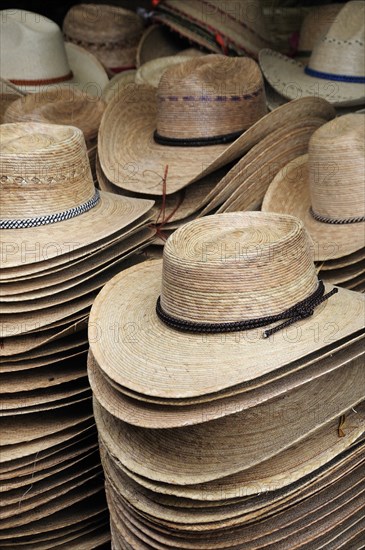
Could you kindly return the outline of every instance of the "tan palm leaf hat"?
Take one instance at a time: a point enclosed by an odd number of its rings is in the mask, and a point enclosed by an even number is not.
[[[117,6],[93,3],[89,4],[83,3],[71,7],[66,16],[63,23],[63,30],[66,40],[83,47],[97,57],[111,75],[126,70],[135,68],[136,53],[138,44],[144,28],[143,19],[135,12]]]
[[[316,260],[324,261],[347,256],[361,250],[365,245],[365,187],[364,183],[365,121],[365,114],[349,114],[337,118],[325,124],[314,132],[309,142],[308,154],[292,161],[278,173],[270,185],[263,201],[262,209],[267,212],[278,212],[298,216],[304,223],[314,242],[313,249]]]
[[[160,58],[151,60],[142,65],[137,69],[135,77],[135,82],[138,84],[148,84],[156,88],[157,88],[163,73],[168,67],[182,63],[190,59],[190,56],[187,56],[182,53],[178,55],[171,56],[167,56]],[[200,57],[205,54],[200,53]],[[199,53],[198,55],[195,57],[199,57]]]
[[[365,103],[365,52],[364,48],[365,36],[365,2],[361,0],[355,0],[346,3],[338,14],[327,33],[314,47],[307,68],[290,58],[269,49],[260,50],[259,59],[260,65],[265,77],[273,88],[281,95],[290,100],[309,95],[321,96],[334,105],[343,106],[360,105]]]
[[[257,64],[249,58],[230,58],[218,55],[208,55],[201,58],[193,58],[188,61],[170,67],[164,71],[157,89],[146,85],[136,85],[134,89],[123,90],[107,107],[100,127],[98,147],[99,158],[104,173],[111,182],[123,188],[142,193],[163,195],[162,180],[167,164],[169,172],[166,194],[171,194],[236,158],[242,154],[239,137],[266,114],[266,108],[262,76]]]
[[[80,90],[100,98],[103,89],[108,81],[108,77],[103,67],[95,57],[84,49],[76,45],[70,44],[65,44],[61,31],[57,24],[42,15],[23,10],[1,10],[0,26],[1,42],[0,55],[1,77],[6,78],[22,90],[33,93],[54,87],[76,87]]]
[[[97,247],[97,243],[118,234],[149,211],[153,205],[152,201],[132,199],[101,192],[95,189],[92,178],[84,138],[81,130],[74,127],[34,123],[3,124],[0,129],[1,149],[1,179],[3,191],[1,213],[1,244],[3,268],[16,268],[65,256],[65,262],[69,261],[68,253],[90,246]],[[27,194],[23,192],[27,185]]]
[[[341,289],[313,311],[313,315],[281,330],[271,330],[257,322],[255,330],[233,330],[237,327],[253,326],[251,320],[279,314],[316,292],[322,292],[314,267],[310,241],[302,223],[295,217],[258,212],[244,212],[209,216],[186,224],[173,233],[165,245],[163,261],[149,261],[125,271],[106,284],[95,301],[91,311],[90,341],[92,354],[107,376],[123,387],[148,396],[175,399],[191,398],[219,391],[266,376],[290,363],[317,351],[326,345],[325,325],[330,322],[337,324],[332,343],[362,329],[364,311],[364,296]],[[111,317],[125,337],[116,342],[113,331],[106,328]],[[215,328],[215,333],[193,332],[202,323],[209,329]],[[232,331],[223,335],[216,332],[223,322]],[[95,338],[95,327],[102,331],[103,339]],[[314,325],[319,326],[319,337],[313,330]],[[333,292],[331,285],[326,286],[326,292]],[[185,322],[187,331],[181,330]]]

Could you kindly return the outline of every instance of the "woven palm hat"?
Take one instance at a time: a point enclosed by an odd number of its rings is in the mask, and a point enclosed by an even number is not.
[[[63,125],[76,126],[82,130],[87,143],[96,139],[101,119],[105,106],[104,102],[100,99],[89,95],[74,88],[66,89],[53,89],[46,91],[28,95],[20,98],[9,106],[4,117],[4,123],[23,122],[27,121],[31,122],[50,123]]]
[[[118,6],[94,3],[90,4],[81,3],[71,7],[65,17],[63,24],[63,30],[66,40],[83,47],[93,54],[111,74],[134,68],[137,48],[144,26],[143,19],[133,11],[124,9]]]
[[[308,95],[323,97],[332,104],[341,106],[363,104],[365,100],[364,47],[365,35],[365,2],[361,0],[355,0],[346,3],[337,16],[326,34],[314,47],[307,67],[277,52],[267,49],[261,51],[259,57],[260,65],[265,77],[273,88],[286,98],[291,100]]]
[[[158,22],[166,25],[181,35],[213,52],[231,53],[250,56],[256,58],[260,49],[267,47],[269,43],[268,32],[261,4],[258,0],[224,0],[214,0],[207,2],[196,0],[164,0],[159,3],[154,19]]]
[[[313,6],[304,19],[301,26],[298,44],[298,48],[296,52],[296,58],[303,63],[308,61],[312,51],[316,44],[318,42],[325,36],[340,10],[342,9],[343,5],[339,4],[325,4],[327,5]]]
[[[102,91],[108,80],[105,70],[94,56],[82,48],[74,45],[65,44],[60,28],[52,21],[41,15],[23,10],[2,10],[0,14],[1,38],[1,76],[9,80],[22,90],[32,92],[47,90],[51,87],[75,87],[92,95],[100,97]]]
[[[314,242],[315,260],[328,260],[349,255],[365,247],[365,204],[364,163],[365,114],[348,114],[330,121],[314,132],[309,143],[308,154],[294,160],[278,173],[270,185],[263,202],[262,210],[267,211],[278,212],[295,215],[302,219]]]
[[[43,261],[70,252],[70,242],[76,250],[108,237],[112,240],[113,235],[145,214],[154,204],[150,201],[131,199],[97,191],[94,187],[82,131],[74,127],[33,123],[16,123],[1,125],[1,177],[3,192],[1,215],[2,264],[5,269]],[[34,242],[38,243],[39,253],[27,257],[26,248],[34,248]]]
[[[181,52],[190,55],[201,55],[201,51],[195,48],[188,48],[189,42],[181,38],[175,33],[171,32],[167,27],[154,24],[149,27],[146,30],[143,34],[138,45],[136,57],[136,64],[137,68],[149,61],[167,56],[177,55]]]
[[[326,346],[324,330],[318,339],[312,332],[313,322],[322,328],[330,319],[338,328],[333,341],[347,337],[361,329],[364,301],[362,295],[341,289],[314,311],[311,317],[273,333],[273,325],[252,331],[243,330],[222,334],[211,330],[234,330],[233,322],[242,322],[241,327],[252,326],[252,320],[279,314],[320,290],[313,261],[310,241],[302,223],[294,217],[256,212],[246,212],[208,216],[186,224],[173,233],[165,245],[163,261],[148,261],[123,272],[106,284],[93,304],[90,316],[91,324],[89,334],[93,356],[107,376],[123,387],[148,396],[176,399],[184,399],[220,391],[270,374],[286,365]],[[117,342],[106,325],[111,317],[126,335]],[[190,324],[198,323],[200,333],[190,332]],[[104,338],[95,338],[95,326],[102,331]],[[207,323],[208,335],[200,328],[200,323]],[[181,330],[184,319],[188,324],[188,332]],[[227,322],[229,327],[211,326]],[[330,284],[326,290],[332,292]]]
[[[193,58],[188,61],[170,67],[164,71],[157,90],[148,85],[136,85],[134,89],[125,90],[107,106],[100,128],[98,147],[99,158],[104,173],[111,182],[123,188],[142,193],[163,194],[162,179],[167,164],[169,172],[169,180],[166,193],[171,194],[236,158],[241,154],[239,137],[266,114],[266,109],[262,76],[256,63],[248,58],[230,58],[218,55],[208,55],[201,58]]]

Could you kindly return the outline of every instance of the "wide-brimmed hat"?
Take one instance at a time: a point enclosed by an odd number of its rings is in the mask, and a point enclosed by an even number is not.
[[[245,131],[266,114],[266,107],[262,76],[257,64],[250,58],[233,58],[217,55],[208,55],[200,58],[194,58],[166,69],[161,78],[158,89],[145,85],[136,85],[134,89],[123,90],[107,107],[100,126],[98,150],[101,166],[108,179],[120,187],[142,193],[163,195],[162,179],[167,165],[169,173],[165,194],[170,194],[242,155],[240,137],[244,139]]]
[[[317,279],[309,238],[302,223],[297,218],[258,212],[245,212],[210,216],[188,223],[174,232],[165,245],[163,261],[148,261],[121,273],[106,285],[95,300],[90,318],[93,323],[90,329],[91,350],[97,362],[109,377],[123,387],[147,395],[168,398],[188,398],[218,391],[262,377],[325,346],[325,332],[315,335],[312,326],[324,327],[327,322],[336,322],[337,330],[334,340],[344,338],[362,328],[364,301],[361,295],[343,289],[335,290],[328,284],[324,290]],[[325,303],[311,309],[313,316],[300,320],[300,314],[293,314],[299,322],[291,326],[288,317],[283,330],[263,325],[278,318],[286,311],[312,296],[334,293]],[[117,343],[107,326],[111,317],[121,327],[135,326],[137,337],[120,339]],[[95,325],[103,331],[103,339],[95,338]],[[244,327],[264,327],[251,331]],[[221,330],[234,332],[222,336]]]
[[[365,2],[361,0],[355,0],[346,3],[337,16],[326,34],[314,47],[308,63],[306,67],[292,59],[270,49],[263,49],[259,56],[260,65],[266,79],[281,95],[290,100],[309,95],[323,97],[331,103],[340,106],[364,104],[365,102],[364,40],[365,34]]]
[[[158,4],[154,19],[160,23],[166,25],[184,37],[214,53],[230,53],[242,55],[249,55],[256,58],[260,49],[268,46],[270,42],[261,4],[258,0],[242,0],[238,2],[234,0],[213,0],[209,2],[198,0],[162,0]]]
[[[65,44],[61,31],[57,24],[43,16],[29,11],[12,9],[0,11],[1,41],[1,77],[5,78],[23,90],[30,92],[35,92],[49,89],[55,87],[75,86],[80,90],[95,96],[101,96],[102,91],[108,80],[105,70],[95,57],[84,49],[74,44]]]
[[[308,154],[292,161],[277,174],[270,186],[263,201],[262,210],[295,215],[302,219],[314,242],[315,260],[328,260],[351,254],[365,247],[365,200],[364,167],[365,114],[349,114],[334,119],[315,131],[310,140]]]
[[[82,3],[71,7],[65,17],[63,24],[63,30],[66,40],[81,46],[95,55],[111,74],[134,68],[137,48],[144,26],[143,19],[135,12],[116,6],[101,4],[88,4]]]
[[[142,216],[153,206],[152,201],[139,200],[113,195],[96,190],[93,183],[83,134],[77,127],[34,123],[3,124],[0,129],[1,145],[1,178],[3,191],[1,213],[1,226],[2,268],[19,268],[65,255],[65,262],[71,260],[66,254],[90,246],[96,246],[98,242],[112,237]]]
[[[339,12],[343,6],[342,4],[325,4],[327,5],[313,6],[303,20],[300,31],[297,50],[295,51],[295,58],[303,63],[307,63],[314,47],[326,34]]]

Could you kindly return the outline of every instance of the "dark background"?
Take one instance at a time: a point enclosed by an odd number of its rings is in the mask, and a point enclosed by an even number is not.
[[[118,5],[125,8],[134,10],[138,7],[143,7],[147,9],[151,9],[152,4],[151,0],[95,0],[92,2],[76,0],[4,0],[0,0],[0,9],[6,9],[17,8],[32,11],[46,16],[55,21],[61,26],[65,15],[71,6],[80,3],[99,3]],[[335,0],[311,0],[307,1],[285,0],[262,0],[263,4],[271,7],[288,6],[300,6],[321,5],[335,2]]]

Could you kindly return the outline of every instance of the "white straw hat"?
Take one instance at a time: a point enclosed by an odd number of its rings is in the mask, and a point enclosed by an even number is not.
[[[335,19],[327,33],[314,47],[307,67],[277,52],[267,49],[260,50],[259,59],[260,65],[265,77],[274,89],[278,91],[281,95],[290,100],[309,95],[314,95],[324,98],[334,105],[357,105],[365,103],[365,52],[364,48],[365,36],[365,0],[354,0],[346,3]]]
[[[1,77],[5,78],[16,85],[22,90],[33,92],[41,91],[52,87],[77,86],[79,90],[100,97],[104,86],[108,83],[108,78],[104,68],[94,56],[82,48],[72,44],[65,44],[61,31],[57,24],[43,16],[29,11],[12,9],[0,11],[0,25],[1,43],[0,56]]]

